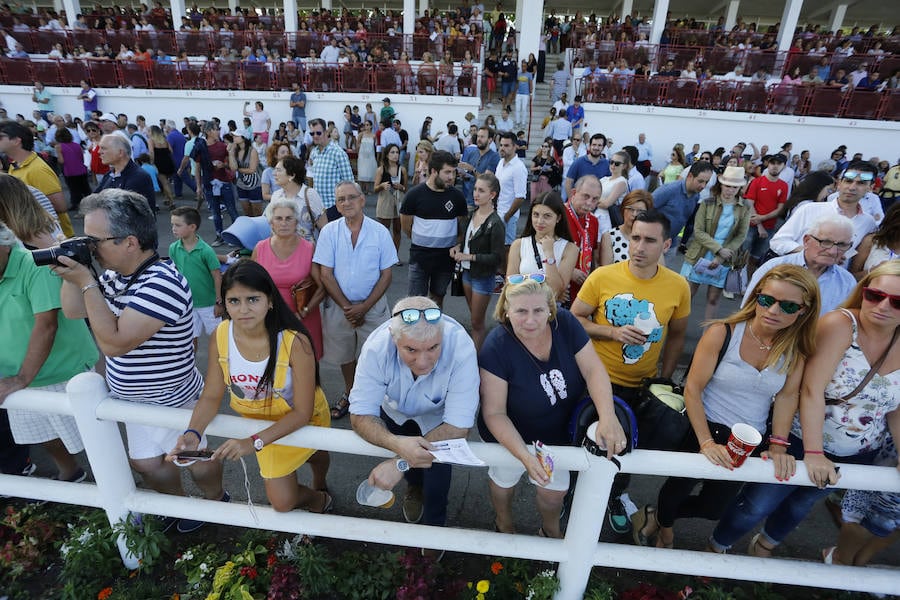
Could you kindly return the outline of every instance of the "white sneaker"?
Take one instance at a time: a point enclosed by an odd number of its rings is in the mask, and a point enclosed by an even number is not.
[[[735,299],[735,294],[727,291],[723,291],[722,295],[727,299],[731,300]]]

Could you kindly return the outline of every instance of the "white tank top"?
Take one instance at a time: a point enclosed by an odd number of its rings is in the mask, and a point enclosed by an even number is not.
[[[230,322],[228,332],[228,365],[230,377],[230,391],[241,399],[258,399],[256,392],[257,386],[264,373],[268,361],[268,357],[260,361],[251,361],[242,356],[235,343],[233,333],[233,322]],[[289,403],[293,407],[293,395],[291,371],[293,371],[289,365],[286,376],[285,387],[275,391]],[[283,333],[279,333],[278,340],[276,347],[281,347]]]
[[[530,274],[544,271],[543,264],[539,265],[535,264],[534,248],[532,241],[532,237],[524,237],[520,239],[520,258],[519,273],[524,274]],[[557,261],[561,260],[564,250],[569,242],[562,237],[554,241],[554,257]],[[544,256],[542,245],[538,244],[538,251],[542,261],[548,257]]]

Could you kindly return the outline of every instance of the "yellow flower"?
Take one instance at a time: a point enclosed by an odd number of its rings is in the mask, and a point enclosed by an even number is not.
[[[476,597],[476,600],[485,600],[485,596],[483,593],[479,593]]]
[[[476,591],[480,593],[480,594],[484,594],[488,592],[490,585],[489,581],[485,580],[480,580],[476,585]]]

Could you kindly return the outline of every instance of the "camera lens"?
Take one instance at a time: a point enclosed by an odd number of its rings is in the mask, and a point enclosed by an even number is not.
[[[59,246],[55,246],[49,248],[36,250],[32,251],[33,260],[36,266],[43,266],[52,265],[57,263],[56,259],[59,254],[60,248]]]

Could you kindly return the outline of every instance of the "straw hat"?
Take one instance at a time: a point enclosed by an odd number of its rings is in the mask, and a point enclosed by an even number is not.
[[[718,181],[722,184],[732,187],[742,187],[746,184],[745,171],[743,167],[732,166],[734,167],[726,167],[725,171],[718,177]]]

